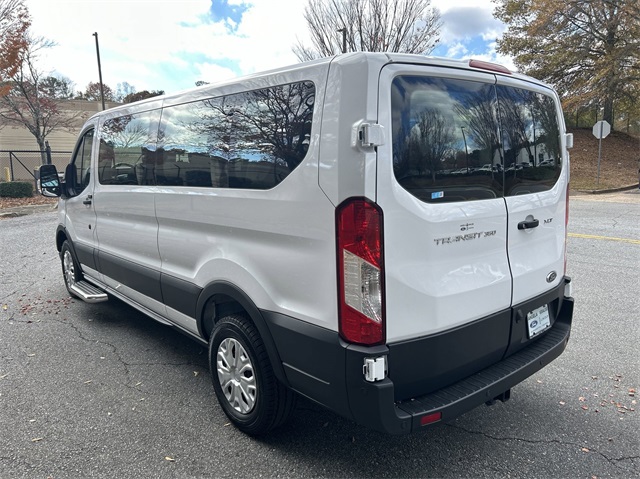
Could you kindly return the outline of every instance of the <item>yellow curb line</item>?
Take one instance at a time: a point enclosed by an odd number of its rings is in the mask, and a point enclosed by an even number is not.
[[[640,245],[640,240],[624,238],[611,237],[594,235],[582,234],[572,233],[568,233],[568,236],[577,238],[588,239],[606,240],[622,242],[633,244],[637,244]]]

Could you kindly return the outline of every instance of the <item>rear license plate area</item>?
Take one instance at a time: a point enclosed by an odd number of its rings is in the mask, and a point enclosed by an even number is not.
[[[550,320],[548,303],[535,309],[527,314],[527,328],[528,338],[530,339],[540,334],[550,327],[551,323]]]

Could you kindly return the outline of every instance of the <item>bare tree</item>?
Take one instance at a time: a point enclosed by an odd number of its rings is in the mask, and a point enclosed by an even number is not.
[[[152,143],[153,139],[149,137],[149,125],[142,121],[138,117],[131,115],[120,116],[106,121],[101,129],[103,140],[113,147],[123,149],[140,146],[140,145]]]
[[[445,157],[453,151],[454,133],[454,126],[452,121],[444,115],[438,109],[426,108],[418,116],[418,122],[411,132],[411,141],[415,141],[416,148],[411,150],[419,154],[411,158],[410,163],[421,174],[429,170],[433,183],[435,183],[437,171],[441,170]]]
[[[433,50],[439,41],[439,31],[442,25],[439,12],[430,6],[431,0],[310,0],[305,10],[305,17],[311,34],[312,48],[299,43],[293,47],[293,51],[301,61],[338,54],[346,47],[346,51],[368,51],[428,54]]]
[[[492,162],[497,150],[502,157],[500,142],[497,129],[498,121],[494,107],[495,99],[495,92],[493,88],[486,87],[473,94],[469,94],[462,97],[460,103],[456,104],[454,108],[456,112],[464,122],[464,128],[467,129],[468,139],[472,140],[479,150],[486,152],[488,160]],[[500,163],[504,163],[502,159]]]
[[[7,78],[5,84],[8,88],[7,94],[0,97],[0,120],[6,123],[25,127],[35,138],[41,152],[42,164],[46,163],[45,140],[50,133],[57,129],[75,129],[76,118],[82,113],[70,114],[61,112],[61,101],[49,95],[46,77],[37,67],[37,61],[38,55],[42,50],[53,46],[52,42],[44,39],[27,36],[27,48],[21,56],[21,61],[13,74]]]
[[[125,81],[117,84],[116,91],[114,97],[115,101],[122,102],[124,101],[124,98],[135,93],[136,93],[136,87],[132,85]]]
[[[534,164],[536,160],[530,135],[529,126],[533,123],[534,119],[529,117],[531,113],[531,106],[535,93],[520,89],[499,87],[498,100],[498,108],[504,140],[507,142],[508,148],[505,145],[506,154],[512,157],[508,159],[507,163],[516,163],[518,153],[522,149],[526,149],[528,159],[530,164]],[[535,137],[533,141],[535,144]]]

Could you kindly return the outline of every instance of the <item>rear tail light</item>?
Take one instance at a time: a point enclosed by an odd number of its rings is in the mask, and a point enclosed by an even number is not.
[[[336,214],[337,253],[339,296],[339,327],[342,338],[349,342],[367,345],[380,344],[384,342],[384,280],[382,226],[382,211],[377,205],[363,198],[352,198],[339,205]]]

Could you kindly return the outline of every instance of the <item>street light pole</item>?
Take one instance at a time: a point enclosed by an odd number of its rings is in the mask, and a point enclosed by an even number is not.
[[[347,31],[346,27],[344,27],[342,28],[337,30],[337,32],[342,33],[342,53],[346,53],[347,52],[346,41],[346,35]]]
[[[101,66],[98,38],[98,33],[94,31],[93,35],[95,38],[97,58],[99,75],[99,81],[101,97],[102,109],[103,110],[107,109],[105,107],[104,90],[102,77]]]

